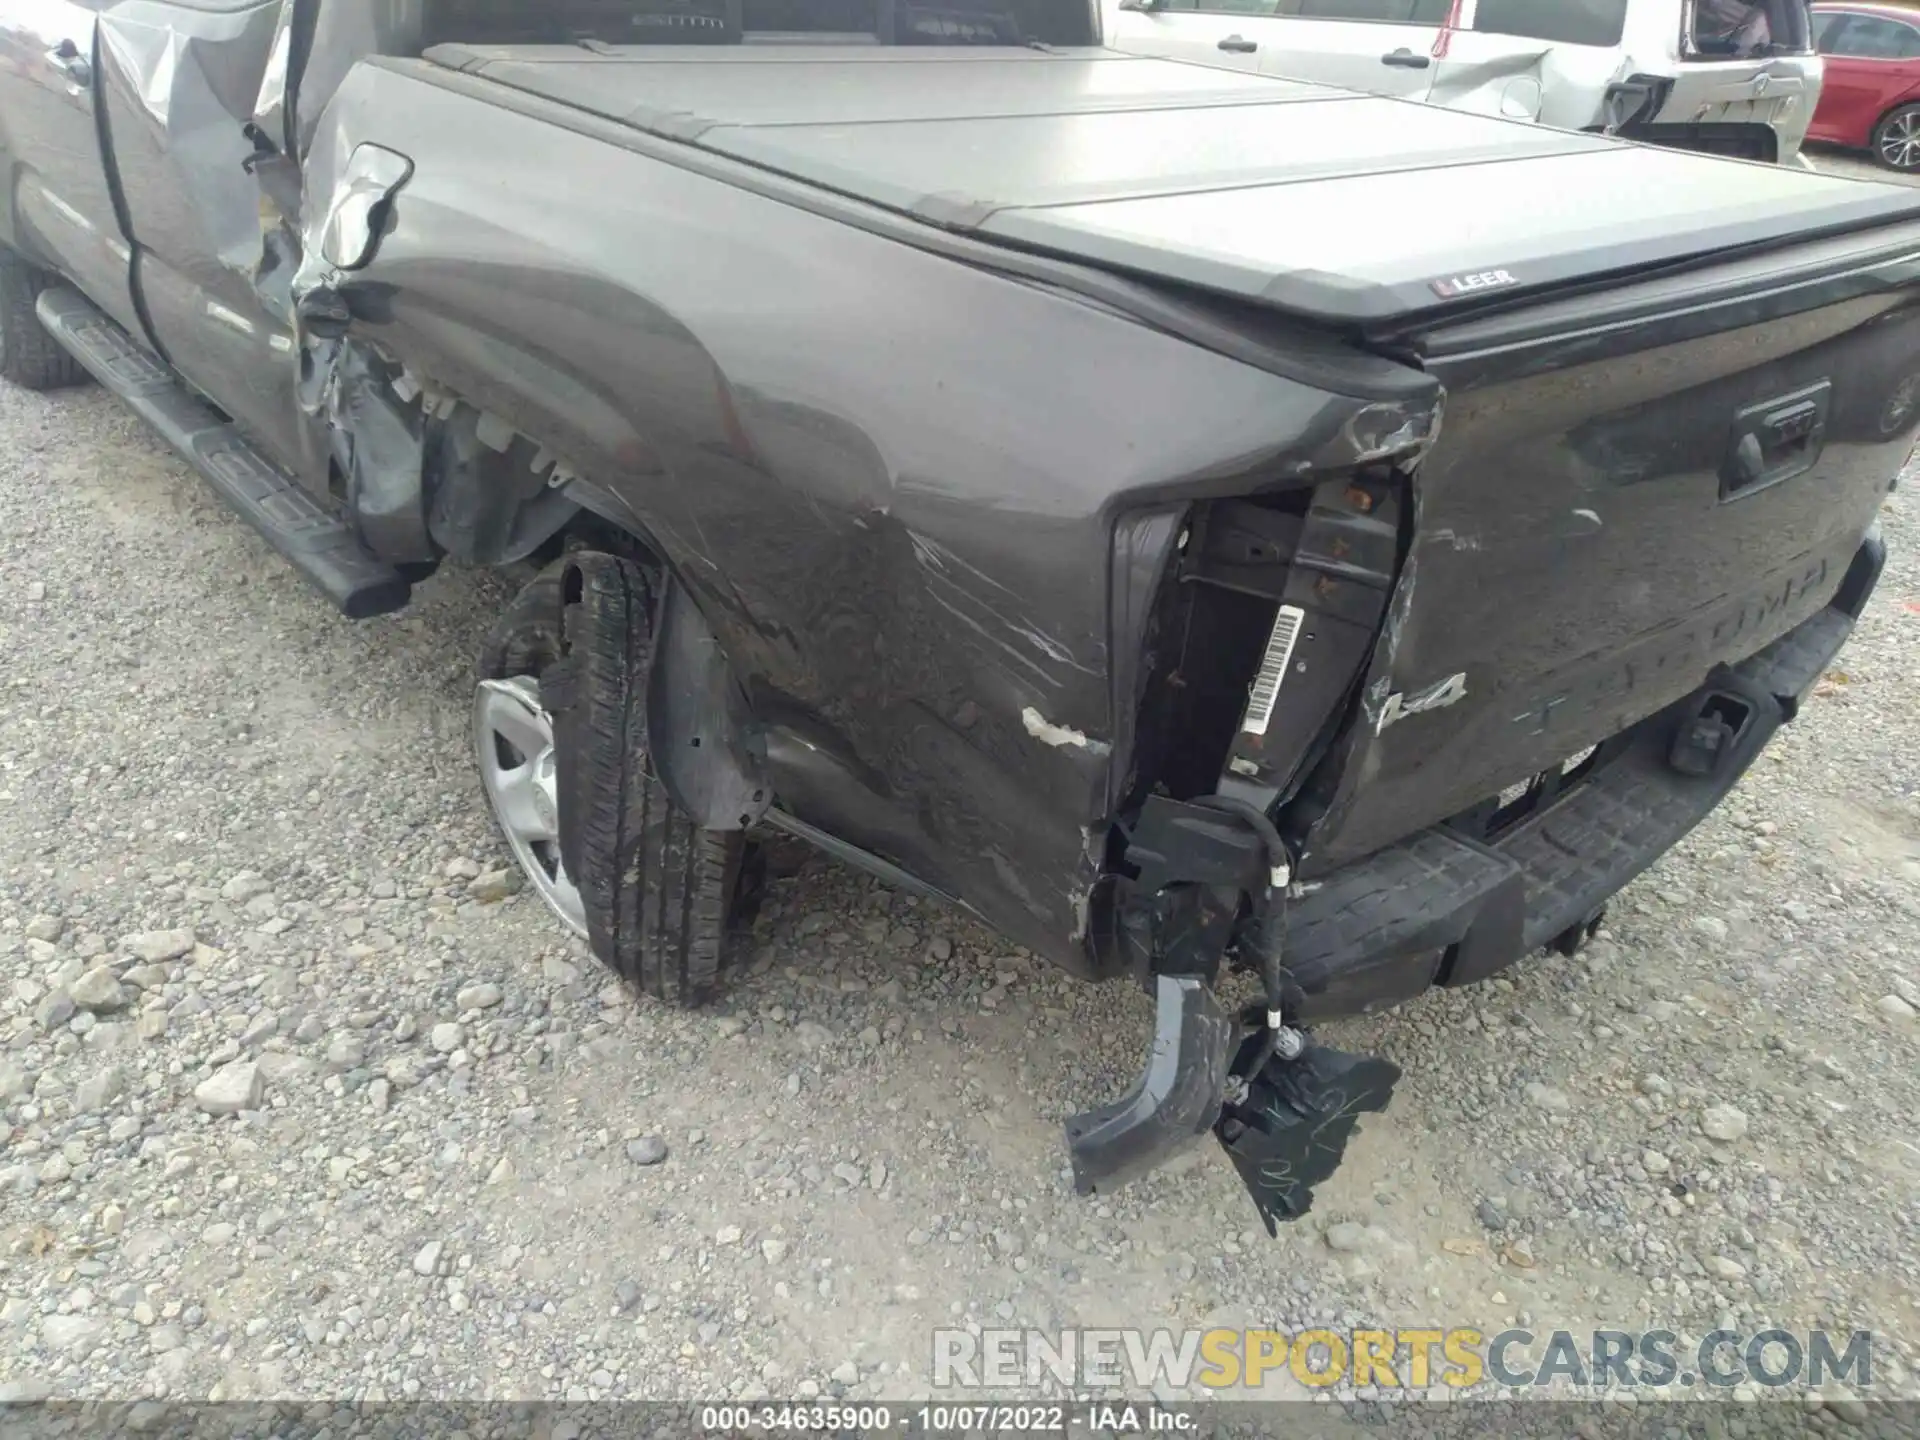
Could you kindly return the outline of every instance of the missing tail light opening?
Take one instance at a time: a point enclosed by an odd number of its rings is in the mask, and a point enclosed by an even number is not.
[[[1156,791],[1178,801],[1214,794],[1227,774],[1267,792],[1266,809],[1290,796],[1336,732],[1378,635],[1402,556],[1403,476],[1383,465],[1311,488],[1199,504],[1188,519],[1186,545],[1160,598],[1147,640],[1150,659],[1135,752],[1133,804]]]

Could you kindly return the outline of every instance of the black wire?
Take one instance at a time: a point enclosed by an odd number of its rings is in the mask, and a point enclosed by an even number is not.
[[[1269,931],[1262,946],[1262,978],[1266,991],[1269,1016],[1263,1054],[1248,1074],[1257,1074],[1271,1054],[1276,1038],[1272,1016],[1283,1011],[1284,981],[1280,945],[1283,935],[1273,932],[1276,924],[1283,926],[1284,919],[1270,916],[1264,899],[1260,905],[1263,928]],[[1266,845],[1270,868],[1291,868],[1291,859],[1284,842],[1271,818],[1257,806],[1236,797],[1212,795],[1195,798],[1191,803],[1201,807],[1236,815],[1249,823]],[[1272,894],[1270,884],[1265,894]]]

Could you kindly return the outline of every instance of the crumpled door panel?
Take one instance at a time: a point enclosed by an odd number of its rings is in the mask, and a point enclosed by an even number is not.
[[[279,0],[264,0],[240,10],[216,11],[153,3],[124,3],[101,13],[101,83],[127,215],[138,250],[138,285],[154,336],[173,364],[191,383],[217,400],[276,460],[312,484],[325,484],[325,457],[294,399],[297,358],[290,307],[290,255],[274,242],[278,226],[249,167],[256,150],[248,131],[280,29]]]

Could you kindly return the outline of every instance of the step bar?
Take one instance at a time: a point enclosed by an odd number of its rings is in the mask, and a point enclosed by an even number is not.
[[[410,581],[367,550],[351,529],[319,500],[262,454],[242,432],[196,393],[170,367],[138,346],[122,328],[71,287],[52,287],[39,294],[36,309],[42,325],[86,369],[148,423],[200,473],[214,491],[271,546],[351,620],[395,612],[409,603]]]

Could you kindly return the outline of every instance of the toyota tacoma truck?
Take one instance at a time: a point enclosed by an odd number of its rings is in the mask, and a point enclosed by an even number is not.
[[[1304,1212],[1360,1114],[1386,1104],[1398,1069],[1315,1038],[1319,1022],[1482,980],[1536,950],[1578,948],[1612,896],[1710,811],[1796,711],[1861,614],[1883,562],[1874,520],[1920,421],[1920,193],[1105,49],[1093,0],[0,0],[0,313],[6,378],[39,389],[95,377],[143,417],[348,620],[392,613],[440,563],[520,568],[531,577],[479,655],[472,731],[483,790],[534,890],[620,977],[671,1004],[715,994],[766,835],[783,833],[973,916],[1081,978],[1143,985],[1154,1001],[1152,1045],[1134,1088],[1066,1125],[1078,1188],[1113,1187],[1212,1130],[1270,1226]]]

